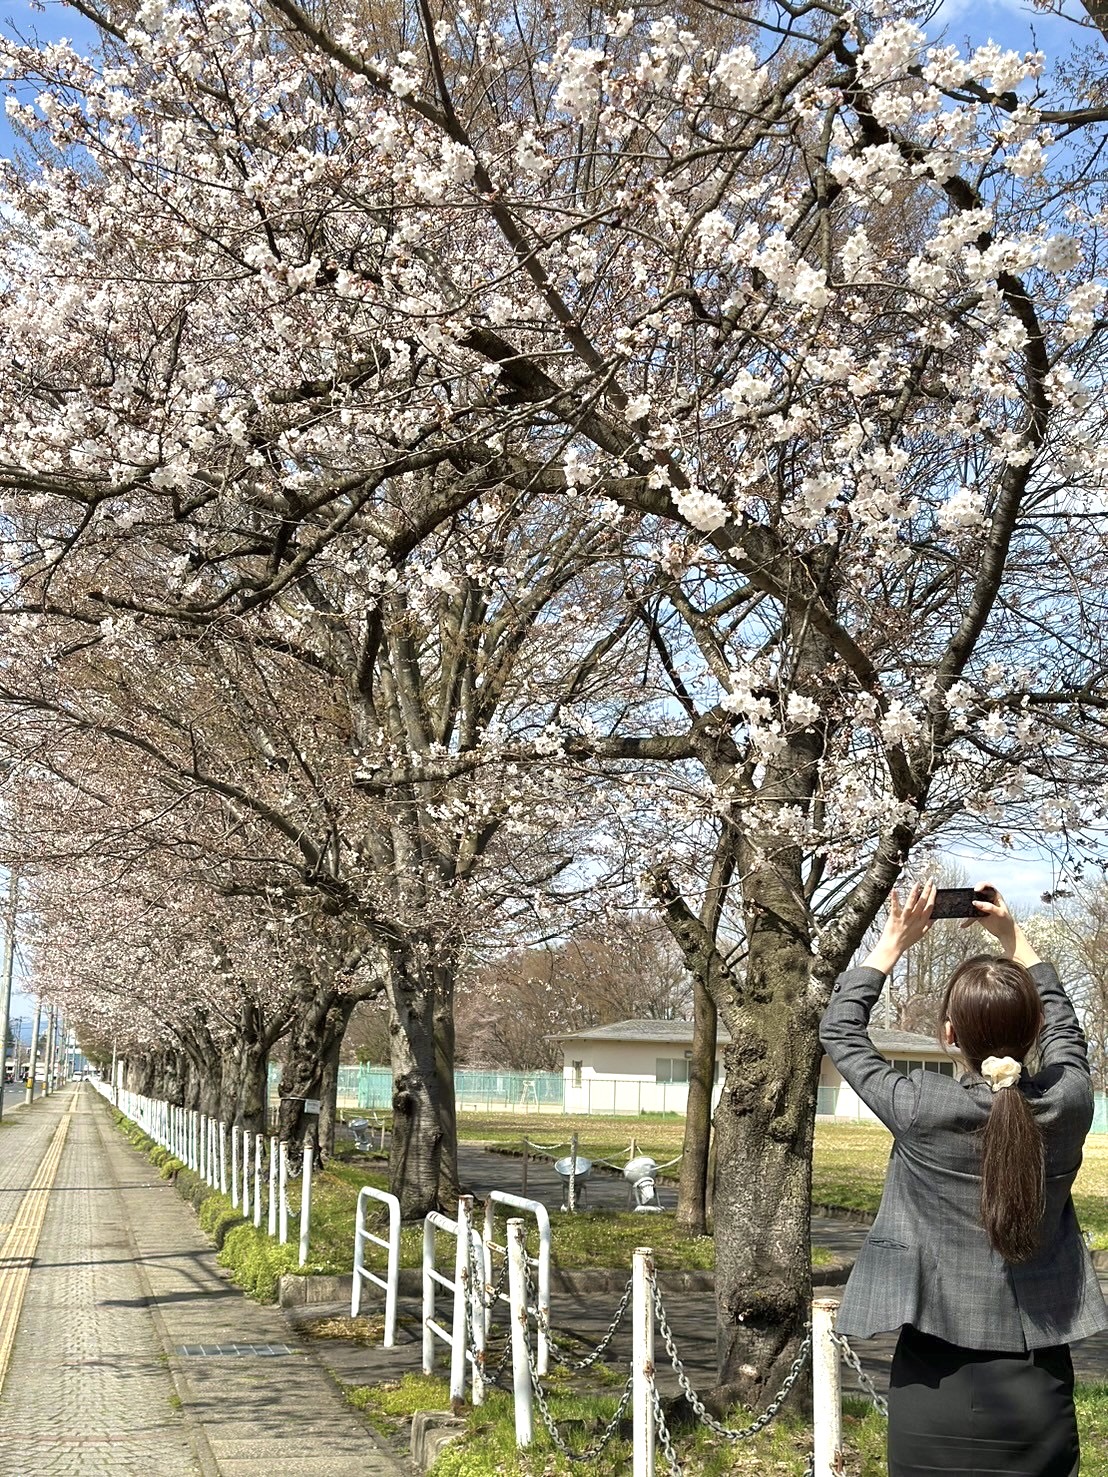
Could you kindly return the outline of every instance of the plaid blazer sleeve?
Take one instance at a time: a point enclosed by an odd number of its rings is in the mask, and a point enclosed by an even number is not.
[[[843,972],[833,987],[831,1001],[821,1021],[820,1038],[825,1050],[846,1082],[894,1135],[906,1134],[916,1118],[922,1085],[919,1077],[907,1076],[891,1066],[873,1045],[868,1033],[869,1019],[886,977],[881,971],[866,966]]]
[[[1053,966],[1048,963],[1040,963],[1031,967],[1030,972],[1038,988],[1043,1011],[1043,1025],[1040,1033],[1039,1044],[1042,1068],[1065,1066],[1075,1068],[1089,1076],[1086,1040],[1072,1004]]]

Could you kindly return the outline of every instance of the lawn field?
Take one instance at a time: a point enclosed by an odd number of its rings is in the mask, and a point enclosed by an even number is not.
[[[590,1158],[625,1159],[633,1136],[636,1150],[664,1162],[680,1154],[684,1128],[683,1119],[655,1118],[548,1117],[544,1115],[494,1115],[472,1114],[459,1119],[459,1134],[467,1141],[518,1145],[523,1137],[547,1147],[566,1141],[573,1130],[579,1133],[579,1153]],[[813,1172],[813,1203],[873,1213],[878,1208],[892,1137],[880,1124],[820,1122],[816,1126]],[[1082,1228],[1090,1233],[1094,1248],[1108,1248],[1108,1135],[1091,1135],[1085,1145],[1084,1161],[1074,1188],[1074,1198]]]

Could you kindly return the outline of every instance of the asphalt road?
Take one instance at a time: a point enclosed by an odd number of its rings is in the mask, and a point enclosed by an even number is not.
[[[5,1109],[23,1101],[25,1093],[25,1087],[21,1084],[16,1085],[7,1085],[4,1089],[4,1105]]]

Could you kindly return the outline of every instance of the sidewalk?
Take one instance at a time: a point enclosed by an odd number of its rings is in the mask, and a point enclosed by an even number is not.
[[[86,1477],[259,1477],[398,1477],[402,1469],[366,1424],[344,1402],[332,1382],[277,1309],[249,1303],[218,1268],[210,1244],[173,1188],[115,1132],[109,1106],[90,1088],[66,1088],[0,1131],[0,1272],[5,1268],[5,1242],[27,1188],[68,1110],[72,1115],[29,1276],[10,1365],[0,1396],[0,1444],[6,1472]]]

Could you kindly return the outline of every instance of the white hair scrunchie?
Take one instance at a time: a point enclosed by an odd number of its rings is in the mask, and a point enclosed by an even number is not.
[[[992,1092],[1015,1086],[1019,1081],[1022,1070],[1022,1063],[1010,1057],[990,1057],[981,1062],[981,1074],[989,1082]]]

